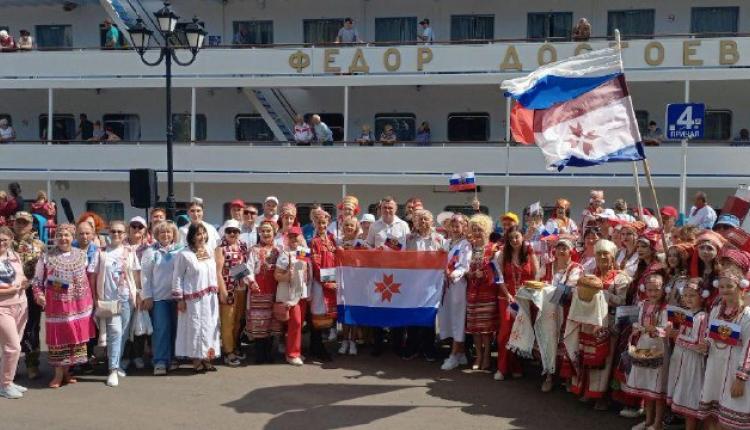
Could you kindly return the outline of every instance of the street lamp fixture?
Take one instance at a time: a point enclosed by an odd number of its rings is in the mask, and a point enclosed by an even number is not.
[[[163,41],[163,45],[156,40],[159,52],[158,60],[151,62],[145,58],[152,40],[153,32],[146,26],[141,18],[137,19],[135,24],[128,29],[132,44],[144,64],[151,66],[157,66],[164,62],[166,71],[166,133],[167,155],[168,192],[167,201],[167,215],[169,219],[174,219],[176,208],[174,193],[173,139],[171,94],[172,86],[172,61],[181,66],[189,66],[194,62],[199,51],[202,47],[207,33],[197,18],[193,18],[192,22],[185,26],[184,32],[191,55],[190,61],[182,62],[176,55],[176,50],[186,48],[181,45],[175,45],[175,32],[179,18],[172,10],[169,2],[165,0],[163,8],[154,13]]]

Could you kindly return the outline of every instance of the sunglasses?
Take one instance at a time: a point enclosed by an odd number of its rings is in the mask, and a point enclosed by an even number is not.
[[[225,232],[226,234],[231,235],[235,235],[240,233],[240,230],[232,229],[226,229]]]
[[[144,229],[146,227],[139,223],[132,223],[128,226],[131,228],[139,230]]]
[[[125,231],[123,230],[110,230],[110,234],[112,235],[119,234],[125,234]]]
[[[256,211],[244,210],[246,211],[243,211],[244,214],[249,215],[258,215],[258,212]]]

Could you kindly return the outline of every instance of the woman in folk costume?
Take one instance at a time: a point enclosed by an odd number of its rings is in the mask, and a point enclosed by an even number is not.
[[[554,260],[542,276],[546,283],[553,285],[558,291],[557,306],[545,303],[542,309],[542,315],[537,317],[552,323],[545,325],[544,336],[548,337],[548,341],[544,342],[537,337],[537,341],[542,356],[543,372],[546,376],[541,388],[542,392],[549,392],[553,389],[555,369],[559,374],[560,378],[567,381],[573,374],[569,360],[564,352],[565,346],[561,343],[562,339],[560,335],[564,330],[564,326],[568,313],[577,282],[584,273],[583,268],[579,263],[573,261],[572,256],[575,247],[573,241],[562,237],[556,242]],[[559,351],[560,367],[556,369],[555,359]],[[538,324],[535,317],[535,326]]]
[[[356,218],[360,213],[359,201],[356,196],[346,195],[337,206],[337,219],[330,224],[328,228],[328,232],[333,234],[336,239],[339,239],[342,235],[342,223],[344,219],[351,217]]]
[[[669,247],[666,254],[666,267],[668,275],[668,280],[665,288],[666,300],[668,305],[677,306],[681,306],[680,299],[681,292],[688,282],[688,271],[690,263],[690,259],[693,254],[693,247],[689,244],[677,244]]]
[[[638,266],[639,258],[637,250],[637,242],[640,234],[645,228],[645,224],[637,221],[633,223],[622,223],[619,225],[620,239],[621,240],[620,249],[616,257],[616,261],[619,269],[624,270],[631,278],[635,276]]]
[[[111,387],[119,386],[119,376],[125,376],[125,369],[121,367],[121,360],[125,351],[125,343],[128,338],[131,325],[131,316],[135,315],[137,303],[137,295],[140,296],[141,282],[140,276],[141,266],[133,248],[124,244],[127,228],[123,221],[111,221],[110,226],[110,244],[95,254],[88,268],[91,284],[96,289],[97,305],[96,315],[99,321],[100,329],[100,345],[106,344],[109,363],[109,374],[106,384]]]
[[[701,411],[706,414],[706,429],[750,429],[750,393],[746,384],[750,376],[750,309],[744,299],[750,285],[747,278],[747,272],[742,272],[733,267],[722,271],[717,280],[719,294],[719,298],[710,313],[706,339],[708,346],[708,356],[704,383],[700,403]]]
[[[577,257],[577,261],[581,266],[585,274],[589,274],[593,273],[597,266],[596,261],[595,245],[602,237],[598,228],[594,227],[592,228],[586,228],[583,237],[583,250]]]
[[[520,230],[514,229],[507,233],[507,237],[502,254],[502,276],[504,283],[500,292],[499,309],[499,326],[497,340],[498,346],[498,370],[494,376],[495,380],[504,380],[506,375],[510,374],[515,378],[520,378],[522,374],[521,363],[517,356],[506,348],[513,328],[514,316],[509,306],[513,302],[517,289],[521,287],[525,281],[532,281],[537,279],[539,267],[536,257],[529,243],[524,241]]]
[[[706,312],[703,306],[704,299],[703,294],[708,295],[708,291],[700,288],[700,278],[694,278],[683,286],[681,295],[685,308],[679,319],[679,326],[674,329],[669,329],[668,333],[675,343],[670,360],[667,393],[667,401],[673,412],[685,417],[686,430],[696,430],[700,422],[707,415],[700,407],[700,400],[703,387],[706,365],[706,345],[704,339],[708,321]]]
[[[467,287],[466,332],[474,336],[474,342],[477,352],[475,362],[472,368],[476,370],[490,370],[490,345],[492,336],[498,332],[498,303],[501,296],[500,290],[503,282],[497,263],[499,252],[497,246],[489,241],[489,236],[492,230],[492,219],[482,213],[470,217],[468,238],[472,248],[472,253],[469,271],[465,274],[468,282]]]
[[[208,249],[209,232],[201,223],[190,224],[186,239],[187,246],[177,255],[174,265],[172,288],[172,295],[177,301],[178,316],[175,355],[192,359],[194,371],[198,373],[215,370],[211,361],[220,354],[221,344],[219,322],[218,278],[216,264],[214,260],[214,249]]]
[[[618,342],[618,334],[615,316],[616,308],[626,302],[627,292],[631,279],[626,273],[618,268],[615,259],[617,248],[613,242],[603,239],[596,242],[595,249],[597,267],[593,274],[601,280],[603,286],[601,293],[603,300],[592,300],[591,309],[585,312],[577,312],[571,317],[569,312],[565,333],[564,344],[574,366],[575,373],[572,378],[570,391],[587,399],[596,399],[595,410],[604,410],[608,408],[606,396],[610,383],[613,366],[616,361],[616,346]],[[597,315],[606,315],[601,322],[594,319]],[[582,305],[576,294],[572,299],[578,302],[576,308]],[[606,313],[602,311],[606,305]],[[578,336],[577,342],[573,336]],[[583,305],[581,309],[589,306]]]
[[[639,237],[637,243],[637,251],[639,259],[638,265],[629,294],[633,294],[635,298],[634,305],[646,300],[645,282],[651,274],[657,273],[661,275],[663,279],[666,279],[666,272],[664,266],[659,259],[657,254],[661,249],[661,237],[659,233],[653,230],[645,230]]]
[[[664,290],[664,277],[658,273],[650,273],[643,282],[645,293],[645,298],[640,304],[638,322],[633,325],[633,329],[629,340],[631,354],[632,366],[623,389],[628,394],[639,397],[644,401],[645,421],[632,429],[662,429],[666,400],[669,364],[669,343],[666,330],[670,325],[667,315]]]
[[[305,318],[309,294],[310,276],[309,252],[300,226],[294,226],[288,232],[287,246],[280,251],[275,270],[275,278],[278,282],[274,313],[283,312],[282,316],[276,318],[285,319],[287,327],[285,353],[287,362],[294,366],[302,366],[303,362],[301,354],[302,340],[302,329]]]
[[[251,283],[247,301],[246,332],[255,343],[255,364],[269,363],[273,361],[273,356],[272,352],[273,340],[272,336],[279,334],[280,330],[280,325],[273,316],[273,305],[275,301],[277,292],[277,282],[274,275],[280,251],[274,244],[277,224],[270,220],[265,220],[258,226],[259,236],[259,243],[250,249],[249,264],[253,268],[255,282]]]
[[[604,206],[605,202],[604,197],[604,192],[601,190],[591,190],[590,193],[589,205],[582,213],[581,226],[586,226],[590,221],[595,221],[598,215],[604,211]]]
[[[241,320],[244,315],[247,303],[246,289],[254,279],[254,273],[247,265],[249,250],[247,244],[239,239],[241,228],[241,223],[233,218],[225,222],[222,228],[223,237],[215,252],[215,259],[219,276],[218,280],[220,307],[219,305],[221,328],[222,352],[224,356],[224,363],[232,368],[240,365],[242,357],[240,350],[239,338],[241,330]]]
[[[313,328],[311,334],[311,355],[324,361],[330,361],[331,357],[323,345],[323,330],[329,329],[335,326],[335,322],[337,318],[337,287],[335,277],[335,253],[336,245],[334,236],[327,231],[331,216],[324,209],[316,209],[311,213],[315,228],[315,234],[310,244],[313,273],[311,299]]]
[[[578,235],[578,227],[575,222],[569,217],[569,213],[571,204],[567,199],[561,198],[556,201],[555,211],[552,217],[547,222],[545,228],[548,233],[561,235],[565,234],[570,235]]]
[[[718,266],[721,271],[725,271],[734,269],[743,273],[750,271],[750,253],[730,246],[724,246],[722,249],[718,257]],[[746,300],[750,298],[746,294]]]
[[[697,236],[695,250],[691,261],[689,273],[691,277],[699,277],[703,279],[702,289],[709,289],[711,293],[705,302],[706,309],[710,310],[714,305],[718,299],[719,293],[718,289],[714,287],[714,281],[719,277],[718,257],[726,243],[724,237],[710,230],[705,230]]]
[[[462,214],[454,214],[448,223],[447,227],[450,239],[445,242],[445,248],[448,252],[448,263],[446,269],[446,282],[443,299],[438,312],[438,320],[441,340],[452,338],[451,352],[440,368],[447,371],[468,363],[464,348],[466,313],[466,289],[467,285],[466,274],[468,272],[472,253],[472,246],[466,238],[466,233],[468,229],[468,218]]]
[[[281,205],[278,221],[278,229],[274,239],[274,245],[278,248],[282,248],[286,246],[289,237],[288,233],[292,227],[300,225],[297,218],[297,209],[295,203],[287,202]]]
[[[46,317],[45,330],[48,349],[48,362],[55,370],[55,374],[49,386],[57,389],[63,384],[76,382],[69,371],[70,366],[88,362],[86,344],[95,334],[92,316],[94,306],[92,293],[86,271],[87,265],[86,252],[71,246],[75,235],[75,227],[69,223],[58,226],[55,235],[55,247],[43,254],[37,262],[34,278],[32,282],[35,302],[44,309]]]
[[[414,231],[407,235],[405,249],[412,251],[439,251],[444,249],[445,245],[445,238],[434,230],[433,214],[429,211],[424,209],[419,209],[414,212],[412,218],[414,225]],[[412,359],[421,355],[429,362],[435,361],[435,327],[433,321],[431,326],[410,326],[406,328],[407,336],[405,359]]]

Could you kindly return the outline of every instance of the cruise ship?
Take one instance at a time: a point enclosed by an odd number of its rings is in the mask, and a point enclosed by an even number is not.
[[[175,196],[180,208],[195,195],[207,202],[207,220],[220,224],[228,202],[236,198],[259,203],[268,195],[299,203],[303,213],[314,203],[332,205],[345,194],[355,194],[366,209],[388,193],[401,202],[418,195],[431,211],[466,210],[476,193],[449,193],[448,180],[453,172],[474,171],[479,188],[475,195],[492,217],[537,202],[547,206],[562,196],[572,201],[575,214],[585,207],[590,189],[603,189],[610,202],[620,196],[635,204],[633,163],[614,163],[596,167],[547,171],[539,149],[512,143],[508,127],[509,103],[500,87],[501,81],[529,73],[541,65],[613,44],[615,28],[621,32],[626,75],[642,133],[651,120],[664,129],[666,104],[698,101],[706,106],[705,137],[687,142],[667,141],[645,148],[661,204],[689,210],[693,193],[703,189],[716,207],[748,178],[748,151],[738,137],[750,124],[747,86],[750,80],[750,5],[747,1],[707,0],[568,0],[174,0],[170,7],[180,18],[174,43],[186,43],[179,31],[197,17],[207,33],[203,45],[190,66],[173,65],[172,118],[175,133],[174,162]],[[69,199],[75,214],[92,209],[110,220],[143,214],[129,203],[129,168],[157,169],[161,200],[167,196],[165,65],[147,66],[133,47],[127,30],[140,19],[155,32],[154,12],[164,7],[162,2],[146,0],[1,0],[0,27],[17,39],[23,29],[35,39],[32,51],[0,52],[0,114],[16,131],[15,143],[0,145],[0,188],[19,181],[27,198],[44,189],[54,200]],[[290,132],[294,115],[319,114],[334,132],[334,146],[295,146]],[[76,135],[81,113],[111,129],[122,139],[116,142],[82,142]],[[356,144],[363,125],[371,126],[376,138],[387,125],[393,126],[400,141],[392,147]],[[334,39],[348,16],[361,39],[356,44],[337,44]],[[106,19],[121,30],[120,49],[104,49]],[[573,41],[572,32],[581,17],[591,22],[591,38]],[[415,143],[416,129],[424,122],[430,123],[431,137],[427,147]],[[639,165],[645,207],[654,207]],[[428,19],[434,41],[419,42]],[[182,62],[192,59],[189,49],[176,52]],[[145,52],[148,61],[158,60],[158,49]]]

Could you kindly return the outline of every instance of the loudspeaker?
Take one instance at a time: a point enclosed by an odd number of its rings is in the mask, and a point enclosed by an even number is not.
[[[158,201],[158,184],[156,171],[152,169],[132,169],[130,172],[130,199],[132,207],[147,209],[155,206]]]

